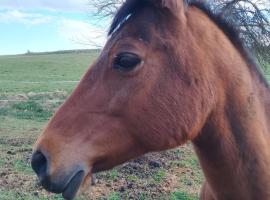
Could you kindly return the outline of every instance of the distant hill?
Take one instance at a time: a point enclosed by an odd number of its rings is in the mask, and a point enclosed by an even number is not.
[[[65,54],[74,53],[72,54],[77,53],[95,53],[100,52],[100,49],[76,49],[74,50],[61,50],[57,51],[43,52],[34,52],[28,51],[28,52],[24,54],[20,54],[23,55],[43,55],[58,54]]]

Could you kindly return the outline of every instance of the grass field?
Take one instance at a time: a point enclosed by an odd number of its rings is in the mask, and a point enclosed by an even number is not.
[[[64,101],[75,86],[92,61],[97,57],[98,51],[92,51],[90,52],[71,52],[52,54],[7,56],[0,56],[0,200],[11,200],[24,199],[28,200],[47,199],[63,199],[58,195],[50,194],[43,190],[38,186],[36,178],[29,165],[32,146],[42,129],[57,107]],[[191,144],[180,148],[162,153],[150,154],[129,162],[110,171],[97,174],[93,184],[85,194],[79,196],[77,200],[92,199],[108,200],[131,199],[190,200],[194,200],[198,199],[198,195],[203,178],[198,161],[192,150]],[[266,76],[270,82],[270,74]]]
[[[96,51],[90,53],[88,52],[74,53],[39,55],[32,55],[10,56],[0,56],[0,93],[11,92],[17,93],[22,92],[22,93],[33,92],[53,92],[59,90],[71,91],[74,87],[93,59],[96,58],[98,52]]]

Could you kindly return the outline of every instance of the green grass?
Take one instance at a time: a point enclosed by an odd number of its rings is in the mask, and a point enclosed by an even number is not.
[[[0,158],[0,167],[3,167],[5,163],[4,159],[2,158]],[[1,149],[1,145],[0,147]]]
[[[270,74],[266,74],[266,78],[270,84]]]
[[[65,81],[78,81],[84,73],[89,66],[92,61],[97,57],[98,53],[96,50],[91,53],[71,53],[59,54],[37,55],[4,56],[0,56],[0,93],[11,92],[40,92],[60,90],[71,91],[77,83],[75,82],[62,82]]]
[[[109,179],[112,180],[116,180],[118,175],[118,171],[116,169],[112,169],[109,174]]]
[[[159,170],[153,174],[153,177],[154,181],[159,183],[160,182],[165,178],[166,174],[165,170],[161,169]]]
[[[195,195],[190,195],[185,192],[175,191],[177,192],[173,192],[170,197],[170,200],[198,200],[198,197],[194,196]]]
[[[0,199],[3,200],[48,200],[48,197],[43,195],[25,194],[26,193],[11,190],[9,191],[5,191],[0,189]],[[62,200],[64,199],[60,196],[62,195],[54,195],[49,198],[51,200]]]
[[[26,161],[19,159],[15,160],[14,160],[12,164],[15,171],[24,173],[29,174],[33,174],[33,170],[31,168],[30,163],[29,165]]]
[[[110,194],[109,195],[107,199],[108,200],[120,200],[121,198],[119,193],[118,192],[114,192]]]
[[[5,139],[12,138],[14,139],[15,136],[26,136],[28,135],[24,133],[27,132],[31,131],[29,130],[35,131],[40,129],[44,124],[44,122],[36,121],[35,120],[19,119],[13,117],[7,116],[1,116],[0,114],[0,130],[1,136],[5,137]]]
[[[266,68],[265,73],[266,78],[270,84],[270,64],[268,64]]]
[[[45,121],[49,119],[52,115],[52,111],[48,110],[45,110],[39,103],[32,101],[28,101],[30,102],[20,102],[12,104],[9,106],[2,108],[0,108],[0,115],[4,116],[8,116],[20,119],[29,119],[37,121]]]

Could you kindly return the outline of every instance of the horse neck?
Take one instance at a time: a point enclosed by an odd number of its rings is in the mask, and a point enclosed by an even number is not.
[[[196,151],[201,163],[204,172],[208,182],[216,193],[218,199],[256,199],[257,195],[262,195],[259,199],[269,199],[270,195],[269,191],[270,183],[270,177],[269,166],[270,162],[269,139],[269,133],[266,132],[266,126],[259,122],[260,119],[254,119],[257,124],[253,123],[251,125],[249,120],[245,122],[243,118],[236,112],[229,110],[225,110],[212,115],[206,124],[200,134],[193,142]],[[221,116],[213,116],[217,114]]]
[[[218,200],[223,199],[270,199],[270,147],[270,92],[266,85],[262,83],[256,70],[249,66],[248,62],[241,53],[215,25],[209,20],[205,19],[193,26],[192,34],[197,36],[198,40],[194,43],[200,43],[204,48],[208,50],[203,56],[208,62],[213,69],[214,78],[211,79],[217,100],[215,107],[197,138],[193,141],[194,147],[201,163],[204,173],[212,191]],[[194,15],[196,19],[205,18],[202,14],[195,10]],[[206,27],[210,27],[211,33],[204,31]],[[189,19],[195,24],[195,20]]]
[[[227,96],[224,100],[212,113],[198,137],[193,142],[196,151],[199,158],[207,180],[214,193],[218,199],[270,199],[270,172],[269,168],[270,164],[270,142],[269,113],[267,114],[264,100],[255,94],[249,93],[249,95],[241,90],[237,91],[227,91]]]

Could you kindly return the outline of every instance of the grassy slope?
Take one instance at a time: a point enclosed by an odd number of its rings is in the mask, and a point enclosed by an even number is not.
[[[60,90],[65,90],[70,91],[77,84],[73,82],[69,83],[60,81],[78,81],[93,60],[97,56],[97,52],[92,53],[71,53],[61,54],[39,55],[32,55],[10,56],[0,56],[0,93],[7,92],[40,92]]]
[[[0,99],[14,100],[11,102],[0,102],[0,200],[31,199],[63,199],[58,195],[49,194],[36,185],[36,179],[30,167],[29,163],[32,145],[49,117],[74,87],[77,83],[59,82],[60,81],[78,81],[89,65],[97,56],[97,52],[87,53],[84,52],[76,53],[69,52],[64,54],[32,55],[18,56],[4,56],[0,57]],[[111,200],[126,199],[132,197],[138,199],[159,199],[182,200],[195,200],[199,191],[200,186],[203,180],[199,165],[190,145],[187,145],[181,148],[163,153],[151,154],[118,167],[108,172],[104,172],[97,175],[95,186],[84,195],[81,196],[77,199],[107,199]],[[154,161],[160,163],[160,167],[154,168],[148,164]],[[270,75],[267,75],[269,82],[270,80]]]

